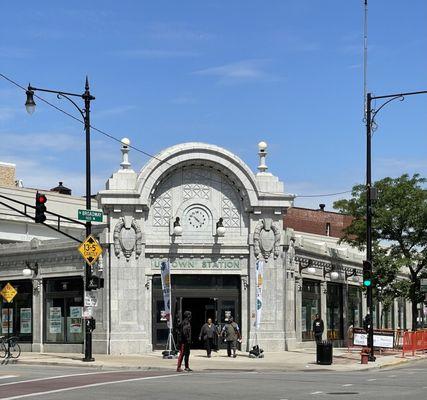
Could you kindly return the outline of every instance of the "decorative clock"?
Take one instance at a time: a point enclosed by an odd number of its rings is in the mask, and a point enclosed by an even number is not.
[[[203,227],[208,223],[209,219],[209,217],[206,211],[202,209],[198,208],[190,211],[187,215],[187,222],[190,227],[192,227],[196,229],[199,229]]]

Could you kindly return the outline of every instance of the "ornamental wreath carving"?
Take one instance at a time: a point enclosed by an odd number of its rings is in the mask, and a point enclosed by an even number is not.
[[[281,234],[279,228],[273,223],[271,218],[266,218],[259,221],[256,226],[254,233],[254,247],[255,255],[258,259],[261,254],[263,258],[267,261],[273,252],[274,259],[277,259],[280,253],[280,244]]]
[[[113,240],[114,238],[114,247],[115,255],[119,258],[122,251],[127,261],[129,260],[134,250],[135,250],[135,258],[138,259],[142,252],[142,232],[140,226],[134,218],[130,221],[126,218],[122,217],[116,225],[114,231]]]

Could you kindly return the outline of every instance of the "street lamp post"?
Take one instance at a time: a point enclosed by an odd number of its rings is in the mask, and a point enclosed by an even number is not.
[[[403,102],[405,96],[409,96],[421,94],[427,94],[427,90],[423,91],[401,93],[378,96],[374,96],[370,93],[367,93],[366,106],[366,192],[366,237],[367,243],[366,258],[369,263],[371,271],[370,272],[372,277],[372,267],[373,263],[372,256],[372,202],[373,198],[376,198],[376,190],[372,186],[371,149],[372,130],[375,123],[375,118],[379,111],[390,102],[398,99]],[[367,287],[367,305],[371,317],[371,321],[368,332],[368,346],[370,349],[369,361],[375,361],[373,335],[373,309],[372,288],[372,284]],[[372,100],[387,100],[376,109],[372,109]]]
[[[29,85],[26,92],[27,98],[25,105],[27,112],[31,115],[35,110],[34,92],[38,91],[42,92],[53,93],[57,95],[58,99],[65,98],[74,105],[81,115],[83,119],[86,138],[86,209],[91,211],[91,169],[90,146],[90,102],[96,98],[90,94],[88,78],[86,76],[85,86],[85,90],[83,94],[79,94],[55,90],[37,88]],[[85,355],[83,361],[95,361],[92,355],[92,329],[88,327],[88,324],[85,324],[85,334],[86,338],[85,343]],[[86,263],[85,274],[85,291],[90,291],[93,289],[90,285],[92,274],[90,264]],[[71,97],[78,97],[84,99],[84,109],[81,109]],[[91,222],[86,220],[86,236],[91,235]]]

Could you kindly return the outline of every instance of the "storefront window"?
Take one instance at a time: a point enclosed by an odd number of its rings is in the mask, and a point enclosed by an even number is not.
[[[362,327],[362,289],[358,286],[348,286],[348,309],[347,313],[348,317],[348,326],[353,325],[353,327]]]
[[[320,314],[320,282],[316,281],[303,279],[302,284],[302,301],[301,318],[302,340],[313,340],[312,328],[312,324],[316,314]]]
[[[0,291],[8,282],[18,291],[10,304],[3,300],[1,304],[1,334],[5,335],[18,336],[21,342],[32,342],[32,282],[29,280],[17,280],[13,281],[4,281],[0,283]]]
[[[398,305],[398,329],[405,329],[407,328],[406,323],[406,303],[404,298],[399,298],[397,303]]]
[[[378,329],[380,326],[380,320],[379,322],[380,317],[378,311],[379,307],[378,302],[376,299],[373,299],[372,303],[373,313],[373,325],[374,329]]]
[[[45,284],[45,341],[49,343],[83,343],[83,335],[84,331],[82,315],[83,303],[83,278],[64,278],[46,279]]]
[[[392,304],[387,308],[383,308],[383,328],[388,329],[392,329],[394,324],[393,323],[394,309],[394,305]]]
[[[343,339],[343,323],[342,318],[343,304],[342,285],[338,284],[328,283],[327,286],[327,335],[328,339],[333,340],[338,340]]]

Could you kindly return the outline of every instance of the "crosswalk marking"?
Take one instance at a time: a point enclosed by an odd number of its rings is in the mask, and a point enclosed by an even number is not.
[[[0,375],[0,379],[6,379],[19,377],[16,375]]]

